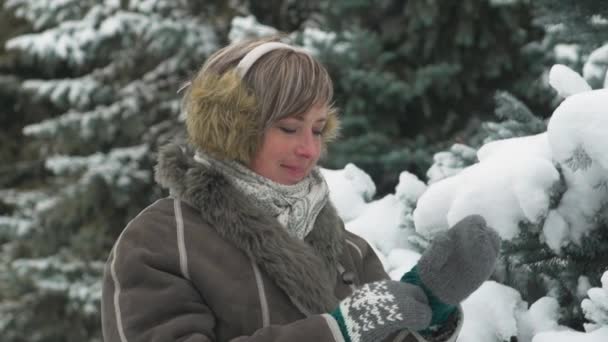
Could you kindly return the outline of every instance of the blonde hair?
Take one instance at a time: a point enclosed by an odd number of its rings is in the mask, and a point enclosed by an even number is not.
[[[211,55],[193,79],[184,97],[183,104],[187,114],[186,123],[190,140],[195,146],[220,158],[226,158],[248,163],[254,155],[263,137],[264,132],[275,122],[285,117],[305,113],[314,106],[322,106],[328,108],[328,121],[323,131],[324,151],[327,143],[335,138],[339,124],[336,111],[333,105],[333,84],[327,71],[322,64],[309,54],[300,50],[285,48],[275,49],[261,56],[242,77],[234,70],[244,56],[255,48],[265,43],[279,41],[278,36],[262,39],[245,41],[228,45]]]

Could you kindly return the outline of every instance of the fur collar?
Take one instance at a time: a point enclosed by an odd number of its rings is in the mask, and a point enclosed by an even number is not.
[[[256,207],[251,199],[240,192],[220,173],[194,161],[192,151],[184,151],[177,145],[171,144],[161,149],[155,171],[155,178],[160,185],[171,190],[172,195],[200,210],[203,222],[216,230],[218,234],[249,255],[259,266],[290,298],[295,305],[306,314],[329,312],[337,307],[338,301],[334,294],[337,276],[336,266],[344,244],[344,231],[343,224],[330,202],[319,213],[313,229],[303,241],[292,238],[277,221]]]

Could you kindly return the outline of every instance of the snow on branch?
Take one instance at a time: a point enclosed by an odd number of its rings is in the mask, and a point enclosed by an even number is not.
[[[558,253],[562,245],[572,242],[578,243],[584,234],[597,226],[597,220],[590,219],[601,211],[601,204],[608,200],[608,193],[601,184],[606,184],[608,177],[608,117],[605,112],[608,107],[608,89],[592,90],[579,75],[564,66],[557,66],[552,69],[552,84],[564,95],[569,95],[554,112],[548,124],[547,132],[531,136],[493,141],[482,146],[477,153],[479,162],[464,169],[454,176],[432,184],[419,200],[414,216],[417,231],[422,235],[431,236],[436,232],[447,229],[465,216],[472,214],[481,214],[499,232],[503,239],[510,240],[519,235],[524,223],[530,223],[543,228],[544,241]]]
[[[583,300],[580,307],[582,308],[586,318],[593,323],[585,323],[585,330],[589,332],[594,331],[604,326],[608,326],[608,271],[606,271],[601,278],[602,287],[589,289],[588,294],[589,298]]]
[[[108,103],[112,98],[112,92],[108,85],[98,81],[89,74],[83,77],[71,79],[49,80],[28,80],[23,83],[23,89],[27,92],[34,94],[34,99],[45,99],[49,101],[59,108],[81,110],[93,107],[94,105]]]
[[[165,58],[170,56],[176,51],[182,49],[184,45],[191,46],[203,55],[208,54],[215,46],[215,34],[209,25],[191,18],[185,18],[180,20],[119,10],[111,11],[101,6],[94,6],[82,20],[65,21],[54,27],[40,33],[27,34],[10,39],[6,44],[7,49],[18,50],[32,62],[40,61],[46,64],[55,65],[63,62],[73,67],[89,67],[95,64],[110,63],[114,55],[106,51],[116,51],[136,48],[150,56]]]
[[[94,5],[96,1],[90,0],[6,0],[3,7],[9,11],[13,11],[16,17],[24,19],[31,23],[34,29],[38,30],[57,25],[62,22],[79,18]]]

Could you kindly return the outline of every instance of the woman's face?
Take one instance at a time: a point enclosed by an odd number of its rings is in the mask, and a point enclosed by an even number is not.
[[[265,133],[262,144],[254,156],[249,166],[256,173],[278,183],[286,185],[293,185],[305,178],[314,168],[320,156],[322,144],[322,132],[327,120],[327,106],[313,106],[310,110],[302,114],[283,118],[274,123]]]

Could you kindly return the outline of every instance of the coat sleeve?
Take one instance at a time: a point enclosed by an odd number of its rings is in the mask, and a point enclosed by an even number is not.
[[[102,329],[105,342],[172,341],[205,342],[214,340],[213,328],[215,324],[213,315],[193,286],[180,274],[175,251],[170,247],[176,239],[168,235],[169,229],[157,229],[160,224],[170,222],[162,222],[163,218],[143,212],[127,226],[116,241],[105,266],[102,291]]]
[[[275,342],[310,341],[345,342],[337,322],[328,314],[316,315],[284,325],[273,325],[258,330],[251,336],[244,336],[233,339],[229,342],[260,342],[271,341]]]
[[[155,216],[146,218],[146,214],[141,214],[130,223],[117,240],[110,254],[104,270],[102,294],[102,329],[105,342],[165,342],[170,341],[193,342],[208,342],[217,341],[214,331],[216,320],[214,314],[205,303],[201,295],[189,280],[180,271],[178,252],[173,247],[176,240],[170,229],[158,229],[158,225],[163,223],[170,224],[170,220],[164,222],[162,217]],[[316,315],[284,325],[272,325],[261,329],[248,336],[242,336],[232,339],[233,342],[332,341],[343,341],[338,325],[330,315]]]
[[[347,245],[354,260],[358,260],[359,262],[358,268],[359,268],[358,276],[361,284],[364,284],[380,280],[389,279],[389,278],[380,259],[371,246],[362,238],[350,232],[347,232],[346,239]]]

